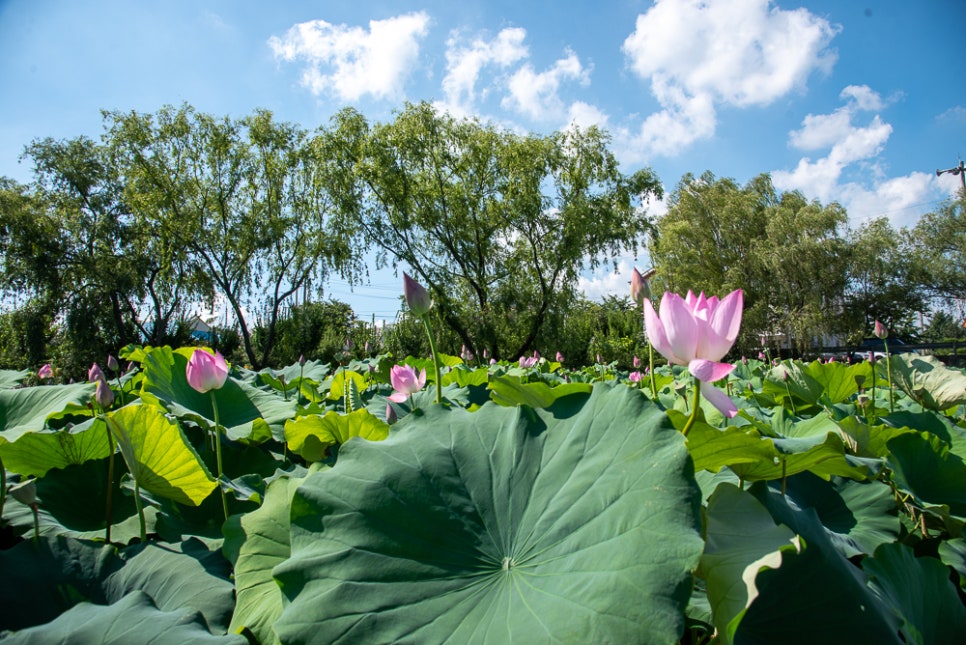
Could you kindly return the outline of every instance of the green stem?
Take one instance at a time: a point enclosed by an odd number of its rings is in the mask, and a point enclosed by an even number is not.
[[[116,378],[118,385],[119,390],[118,390],[120,402],[120,405],[122,408],[125,404],[123,387],[120,378],[119,373]]]
[[[0,517],[2,517],[3,510],[5,505],[7,481],[5,468],[1,458],[0,460]]]
[[[38,505],[35,501],[30,507],[32,511],[34,522],[34,526],[35,530],[34,539],[35,544],[39,545],[39,510]]]
[[[783,498],[787,497],[786,496],[787,468],[787,461],[783,455],[782,460],[782,474],[781,493]]]
[[[440,404],[442,399],[441,394],[441,375],[439,359],[434,339],[428,320],[427,315],[420,318],[424,324],[427,334],[433,359],[434,365],[436,385],[436,403]]]
[[[888,347],[887,341],[883,339],[885,358],[887,362],[887,377],[889,388],[888,394],[890,413],[894,413],[893,388],[893,383],[891,371],[891,358]]]
[[[788,385],[787,378],[785,382],[786,391],[789,398],[789,402],[791,406],[793,415],[797,416],[797,410]],[[787,371],[786,374],[787,377]]]
[[[648,342],[649,368],[650,385],[653,399],[656,400],[657,398],[656,383],[654,373],[654,365],[653,348],[650,342]]]
[[[699,382],[695,377],[693,384],[693,390],[694,388],[692,411],[690,416],[685,426],[682,431],[682,434],[686,437],[691,428],[695,422],[700,404],[700,391]]]
[[[109,468],[107,484],[106,503],[106,518],[105,541],[111,543],[111,526],[113,485],[114,477],[114,461],[116,448],[110,428],[105,424],[108,437],[109,447]]]
[[[214,436],[216,452],[216,462],[218,474],[218,487],[221,494],[221,498],[225,520],[227,521],[228,515],[227,501],[222,483],[223,472],[222,461],[222,453],[220,436],[221,428],[219,420],[219,412],[214,390],[210,390],[210,394],[213,408],[215,425],[215,431]]]
[[[135,489],[134,492],[134,499],[139,520],[140,536],[141,543],[146,543],[146,525],[140,494],[140,488],[137,480],[135,477],[134,484]]]

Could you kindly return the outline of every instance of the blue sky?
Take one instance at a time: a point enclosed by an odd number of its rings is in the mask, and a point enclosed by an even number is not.
[[[241,117],[258,108],[271,109],[279,119],[315,128],[344,106],[353,105],[373,120],[387,120],[407,101],[429,100],[454,114],[471,114],[520,131],[551,132],[573,123],[602,125],[614,135],[613,149],[628,172],[650,165],[670,191],[684,173],[710,172],[742,182],[768,171],[780,190],[800,190],[809,198],[844,204],[854,227],[873,217],[886,216],[897,226],[910,225],[956,191],[959,178],[935,176],[935,169],[954,167],[966,152],[966,70],[962,36],[966,31],[965,0],[720,0],[626,0],[582,4],[573,1],[267,2],[252,0],[167,0],[160,2],[57,0],[0,0],[0,173],[27,183],[33,171],[18,159],[26,143],[41,137],[100,136],[102,109],[153,112],[165,105],[187,102],[203,112]],[[348,285],[335,281],[326,294],[350,302],[360,317],[394,318],[400,279],[385,271],[373,274],[373,282],[350,293]],[[644,256],[624,258],[619,272],[587,275],[582,284],[589,296],[626,292],[630,266],[648,264]]]

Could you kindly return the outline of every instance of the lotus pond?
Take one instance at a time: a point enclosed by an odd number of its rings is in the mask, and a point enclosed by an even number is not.
[[[0,458],[3,462],[0,627],[9,643],[625,643],[724,642],[960,643],[966,630],[966,540],[966,375],[931,358],[909,354],[859,364],[741,361],[717,386],[739,410],[732,418],[690,392],[698,385],[682,366],[657,367],[653,384],[604,364],[569,371],[553,360],[480,366],[442,355],[438,379],[431,360],[382,356],[341,366],[309,362],[257,373],[233,366],[221,387],[200,393],[185,376],[194,349],[129,347],[122,356],[132,367],[105,375],[112,396],[95,395],[95,383],[52,385],[26,372],[0,372]],[[390,371],[401,364],[428,375],[426,388],[395,397]]]

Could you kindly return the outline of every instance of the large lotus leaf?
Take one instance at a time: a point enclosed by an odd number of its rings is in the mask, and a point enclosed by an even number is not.
[[[118,552],[118,560],[102,584],[107,603],[115,602],[134,590],[146,592],[161,611],[191,609],[201,613],[209,629],[214,632],[224,632],[228,625],[234,604],[233,584],[230,580],[231,568],[219,550],[211,550],[198,540],[190,539],[184,542],[172,544],[150,543],[133,545]]]
[[[349,370],[341,369],[336,372],[328,383],[329,387],[329,391],[327,397],[330,400],[338,400],[343,398],[350,383],[355,385],[357,391],[363,391],[367,386],[366,378],[362,374]]]
[[[213,635],[205,627],[203,618],[199,613],[188,610],[160,611],[146,593],[135,591],[109,606],[86,603],[79,604],[47,624],[23,630],[7,637],[3,642],[13,645],[46,645],[50,643],[98,643],[102,645],[126,645],[149,642],[153,645],[183,645],[187,643],[202,645],[247,645],[247,640],[242,635]]]
[[[776,524],[767,510],[752,496],[729,484],[720,484],[710,498],[706,513],[706,545],[700,564],[699,575],[704,578],[715,624],[723,642],[731,644],[736,627],[745,611],[758,594],[755,584],[756,575],[763,568],[780,566],[781,552],[787,550],[799,551],[800,545],[796,535],[786,526]]]
[[[216,488],[216,484],[192,447],[187,441],[177,422],[170,420],[157,407],[138,403],[126,406],[109,414],[107,420],[130,472],[141,488],[155,495],[181,503],[197,506]]]
[[[906,642],[922,645],[961,644],[966,633],[966,609],[949,577],[949,570],[941,561],[930,557],[917,558],[909,547],[899,543],[888,543],[877,548],[873,557],[863,560],[862,567],[870,575],[870,583],[890,605],[903,622],[901,630]]]
[[[106,487],[109,468],[105,458],[50,471],[35,483],[39,504],[39,529],[42,536],[63,535],[83,539],[105,539]],[[124,544],[139,536],[139,523],[133,498],[122,493],[119,483],[122,475],[126,471],[122,460],[117,456],[114,466],[115,482],[112,493],[112,542]],[[8,496],[4,510],[4,518],[20,533],[33,534],[34,520],[31,509]],[[145,508],[148,533],[154,530],[155,508]]]
[[[900,528],[895,498],[891,488],[882,482],[875,481],[861,482],[837,477],[828,482],[808,472],[789,477],[786,483],[786,502],[794,508],[814,510],[833,545],[847,558],[862,554],[871,555],[878,546],[898,539]],[[776,481],[772,486],[781,488]]]
[[[11,443],[26,433],[39,431],[44,429],[47,419],[61,413],[70,406],[84,406],[90,401],[95,389],[94,384],[86,383],[68,385],[42,386],[13,389],[0,389],[0,437]]]
[[[214,390],[219,412],[219,422],[224,427],[229,438],[257,443],[276,437],[280,439],[283,434],[284,421],[294,415],[296,407],[295,396],[286,402],[280,393],[259,389],[241,381],[229,377],[222,388]],[[187,383],[186,370],[188,359],[194,350],[190,348],[184,348],[174,351],[167,347],[150,349],[142,364],[145,371],[145,377],[142,388],[142,398],[147,402],[160,404],[176,416],[187,418],[206,426],[214,426],[214,411],[210,393],[199,393]]]
[[[279,641],[271,627],[283,611],[283,594],[272,574],[273,569],[291,556],[289,531],[291,502],[296,490],[304,482],[304,477],[282,477],[272,482],[267,489],[264,502],[260,508],[244,515],[232,516],[224,526],[225,536],[224,551],[233,563],[237,600],[229,631],[236,633],[245,627],[264,645]],[[326,467],[313,466],[313,471]]]
[[[700,494],[682,436],[674,430],[661,409],[630,388],[598,385],[589,398],[566,397],[549,409],[505,408],[489,403],[476,413],[436,405],[400,421],[384,442],[348,442],[331,470],[308,477],[294,497],[291,518],[292,557],[274,570],[289,603],[274,627],[283,642],[583,643],[674,642],[681,636],[693,569],[701,556],[702,541],[698,535]]]
[[[106,424],[101,419],[92,419],[68,429],[53,431],[30,432],[22,435],[13,443],[8,443],[0,436],[0,457],[8,470],[26,476],[43,477],[49,470],[83,463],[89,460],[107,457],[110,453]]]
[[[774,460],[781,458],[771,439],[763,438],[754,428],[732,426],[719,429],[697,420],[689,431],[687,439],[687,446],[694,462],[695,471],[706,470],[716,473],[723,467],[735,464],[760,462],[774,465]],[[676,427],[683,428],[687,421],[687,416],[675,410],[669,410],[668,414]]]
[[[834,547],[816,512],[812,509],[801,509],[787,501],[779,492],[761,483],[755,483],[749,490],[768,510],[775,521],[785,525],[802,538],[804,549],[799,553],[784,550],[780,567],[761,570],[755,579],[758,595],[742,617],[734,636],[734,643],[900,643],[898,636],[898,621],[891,610],[868,586],[866,576]]]
[[[900,487],[910,492],[919,500],[928,504],[948,506],[952,513],[960,517],[966,517],[966,465],[960,457],[950,452],[948,447],[940,438],[930,434],[913,432],[899,435],[888,441],[888,447],[891,452],[889,461],[893,468],[895,480]]]
[[[287,421],[285,425],[285,436],[289,450],[299,455],[309,462],[322,461],[329,446],[345,444],[351,437],[359,437],[372,441],[381,441],[388,435],[389,427],[386,422],[376,417],[364,408],[344,415],[331,411],[323,415],[308,415]]]
[[[939,546],[938,550],[939,556],[943,563],[951,567],[958,572],[960,581],[960,588],[966,587],[966,539],[960,537],[952,539],[944,540]]]
[[[552,387],[541,381],[523,384],[518,377],[506,376],[496,376],[491,379],[489,384],[492,400],[500,405],[511,406],[525,405],[535,408],[548,408],[559,398],[572,394],[585,394],[591,391],[592,385],[588,383],[571,383]]]
[[[834,404],[845,401],[858,392],[857,375],[863,379],[863,386],[871,384],[872,369],[869,363],[865,362],[848,365],[837,362],[822,363],[817,360],[805,366],[803,372],[823,387],[824,393],[830,403]]]
[[[825,390],[824,386],[812,376],[806,372],[801,363],[788,361],[781,364],[771,369],[765,377],[762,388],[763,393],[771,395],[780,400],[790,395],[801,403],[812,404],[817,404]]]
[[[7,389],[19,387],[23,382],[31,373],[29,370],[8,370],[4,369],[0,371],[0,389]]]
[[[963,371],[949,368],[933,356],[921,356],[911,353],[907,353],[890,357],[890,363],[892,370],[893,382],[909,396],[924,407],[934,410],[945,410],[956,405],[966,404],[966,375]]]
[[[782,454],[771,461],[763,460],[746,463],[734,463],[730,467],[737,475],[746,481],[765,481],[776,480],[802,472],[810,472],[825,479],[835,475],[857,479],[865,479],[869,469],[863,464],[855,463],[848,458],[842,438],[835,434],[828,434],[821,442],[801,452],[792,452]],[[783,453],[780,439],[770,439]],[[783,440],[786,445],[792,440]]]
[[[887,444],[891,439],[902,434],[916,432],[908,427],[892,427],[885,425],[867,425],[854,416],[849,416],[837,422],[840,430],[848,436],[852,451],[858,456],[868,458],[883,458],[891,454]]]
[[[155,544],[136,545],[119,551],[113,546],[59,536],[21,543],[7,551],[0,551],[0,564],[4,574],[4,584],[0,586],[0,604],[4,609],[0,629],[14,630],[45,623],[80,602],[111,604],[135,589],[147,593],[161,610],[189,609],[201,612],[207,625],[216,631],[225,631],[234,601],[229,566],[220,553],[207,550],[199,541],[162,545]]]

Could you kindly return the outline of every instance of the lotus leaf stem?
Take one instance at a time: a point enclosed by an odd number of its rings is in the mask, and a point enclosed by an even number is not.
[[[224,517],[227,522],[228,516],[227,502],[222,482],[223,473],[222,460],[222,452],[220,435],[221,431],[219,416],[219,411],[215,394],[215,390],[210,391],[214,416],[215,428],[214,435],[216,458],[216,462],[218,474],[218,487],[220,491]]]

